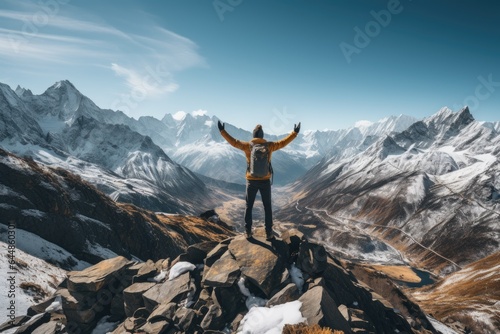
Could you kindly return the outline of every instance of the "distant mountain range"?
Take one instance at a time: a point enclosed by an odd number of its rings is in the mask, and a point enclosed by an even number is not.
[[[292,186],[290,193],[295,194],[297,200],[284,208],[278,216],[282,220],[291,220],[300,226],[314,221],[322,224],[314,224],[311,233],[315,233],[327,243],[358,258],[362,258],[383,251],[397,259],[399,250],[415,265],[442,273],[458,270],[462,266],[494,253],[500,250],[500,194],[500,134],[497,123],[475,121],[467,107],[456,113],[444,107],[438,113],[421,121],[416,122],[404,131],[366,141],[349,149],[354,154],[337,154],[324,159],[310,170]],[[380,246],[377,237],[392,245],[397,250],[389,252],[385,245]]]
[[[176,118],[168,114],[161,120],[150,117],[140,117],[137,121],[120,111],[101,109],[80,92],[67,80],[56,83],[40,95],[35,95],[28,89],[17,87],[15,91],[5,84],[0,84],[0,146],[14,153],[31,157],[40,162],[72,170],[116,200],[133,203],[155,211],[178,212],[193,212],[199,207],[210,207],[214,203],[212,194],[194,172],[214,179],[235,183],[244,184],[245,157],[239,151],[228,145],[220,135],[216,125],[218,118],[214,116],[186,114],[183,118]],[[273,165],[275,172],[275,184],[280,185],[287,184],[299,177],[324,157],[341,154],[348,155],[357,150],[356,146],[385,134],[404,130],[416,120],[407,116],[387,118],[371,125],[335,131],[315,131],[302,134],[289,146],[273,155]],[[227,131],[240,140],[251,140],[251,133],[227,124]],[[267,140],[278,140],[279,136],[266,135]]]

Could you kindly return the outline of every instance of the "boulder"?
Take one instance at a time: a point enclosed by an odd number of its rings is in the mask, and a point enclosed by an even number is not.
[[[30,334],[34,332],[37,328],[50,321],[51,317],[52,316],[48,313],[42,313],[36,315],[32,317],[25,323],[18,328],[15,333],[20,334]]]
[[[168,303],[173,301],[178,302],[186,298],[188,293],[192,290],[191,284],[190,273],[186,272],[175,279],[158,284],[153,287],[147,291],[143,294],[144,304],[147,309],[151,312],[159,304],[164,303],[168,304]]]
[[[47,307],[48,307],[55,301],[56,297],[54,296],[40,303],[33,305],[28,308],[27,313],[28,316],[32,316],[37,314],[44,313]]]
[[[207,255],[212,249],[218,245],[218,242],[212,241],[207,241],[188,246],[186,251],[185,256],[183,261],[186,261],[195,264],[203,264],[205,259]]]
[[[61,297],[63,311],[69,323],[74,324],[87,324],[96,323],[100,316],[104,314],[104,308],[98,303],[95,295],[88,295],[76,292],[71,292],[67,289],[60,289],[59,294]]]
[[[153,282],[142,282],[140,283],[135,283],[123,290],[123,297],[124,303],[125,313],[127,317],[131,317],[136,310],[141,307],[145,307],[144,303],[143,294],[157,284]]]
[[[21,316],[19,316],[12,320],[9,319],[9,320],[0,325],[0,333],[6,330],[14,327],[18,327],[25,323],[31,319],[31,316],[25,315]]]
[[[195,326],[196,324],[197,318],[197,314],[193,309],[185,308],[179,308],[176,312],[174,316],[174,321],[177,325],[182,331],[184,333],[190,333]]]
[[[267,302],[266,306],[269,307],[277,305],[282,304],[296,300],[300,297],[300,294],[297,287],[295,283],[290,283],[277,293]]]
[[[124,273],[124,269],[134,263],[121,256],[113,258],[109,259],[100,262],[79,272],[69,272],[67,285],[69,290],[73,292],[96,292],[102,289],[103,287],[112,283],[122,285],[122,289],[130,284],[125,278]]]
[[[223,328],[225,323],[224,321],[222,309],[217,305],[210,305],[206,314],[200,324],[200,326],[204,331],[209,330],[216,330],[221,329]]]
[[[307,324],[312,325],[317,324],[324,327],[325,326],[335,329],[344,331],[345,334],[351,333],[349,324],[338,309],[337,305],[325,288],[320,285],[317,285],[304,293],[298,300],[303,303],[300,309],[303,316],[307,319]]]
[[[176,311],[177,307],[176,303],[171,302],[167,304],[161,304],[156,307],[150,315],[147,320],[149,322],[153,323],[159,321],[163,321],[172,322]]]
[[[238,236],[233,239],[229,246],[229,250],[237,262],[242,274],[247,277],[249,281],[259,288],[265,295],[269,297],[273,291],[283,283],[283,278],[287,272],[286,266],[288,254],[278,253],[275,249],[287,249],[286,244],[282,241],[274,239],[273,244],[269,243],[265,243],[255,239],[247,239],[243,236]]]
[[[204,260],[204,262],[205,266],[210,267],[228,250],[228,244],[220,243],[214,247],[207,255]]]
[[[231,287],[238,278],[240,274],[240,269],[237,262],[231,256],[227,256],[221,258],[214,263],[203,277],[202,283],[208,287]]]
[[[152,260],[149,260],[143,264],[139,269],[136,275],[134,275],[132,283],[143,282],[147,282],[149,278],[152,278],[156,276],[159,272],[156,265]]]
[[[142,318],[129,317],[125,319],[124,323],[124,327],[127,331],[135,333],[137,329],[144,325],[146,323],[146,319]]]
[[[322,273],[326,269],[327,259],[327,254],[325,248],[321,245],[310,243],[305,241],[300,244],[298,257],[296,265],[304,272],[311,276],[315,277]]]
[[[240,291],[239,287],[236,284],[230,287],[219,287],[213,288],[212,295],[212,299],[215,305],[219,306],[223,311],[223,315],[225,319],[225,322],[229,322],[233,320],[235,315],[243,308],[245,307],[243,301],[243,296]]]

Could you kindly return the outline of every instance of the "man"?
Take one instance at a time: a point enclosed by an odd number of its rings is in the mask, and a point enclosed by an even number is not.
[[[252,211],[257,192],[260,191],[263,203],[265,214],[265,221],[266,239],[271,241],[274,237],[272,227],[271,186],[272,169],[271,164],[271,158],[272,152],[283,148],[296,138],[300,130],[300,122],[294,126],[294,130],[285,138],[276,142],[268,142],[263,138],[264,134],[261,124],[257,125],[253,131],[253,138],[250,142],[246,142],[235,139],[226,132],[225,128],[225,124],[218,121],[218,127],[222,136],[234,147],[244,151],[247,160],[246,185],[246,207],[244,216],[246,237],[251,239],[252,233]],[[267,164],[258,162],[258,156],[259,152],[265,152],[261,154],[267,160]],[[266,166],[265,172],[260,172],[262,166]]]

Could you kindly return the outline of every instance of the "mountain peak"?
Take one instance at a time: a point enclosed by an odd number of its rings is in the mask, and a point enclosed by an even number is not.
[[[70,81],[66,80],[62,80],[57,82],[51,86],[46,90],[44,94],[49,94],[53,92],[61,92],[72,93],[78,95],[82,95],[78,90]]]
[[[24,88],[19,85],[18,85],[15,90],[15,92],[19,97],[32,96],[33,96],[33,92],[32,94],[31,90],[27,89]]]

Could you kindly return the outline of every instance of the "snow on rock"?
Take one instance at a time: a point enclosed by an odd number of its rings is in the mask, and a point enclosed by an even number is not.
[[[238,329],[237,333],[254,334],[278,334],[282,333],[283,327],[287,324],[297,324],[306,320],[302,315],[300,311],[302,304],[299,300],[275,306],[270,308],[264,307],[252,307],[242,320]]]
[[[189,262],[183,261],[179,261],[181,262],[178,262],[170,269],[169,278],[168,280],[172,280],[185,273],[192,270],[197,269],[195,265]]]
[[[291,265],[290,274],[292,282],[296,285],[299,291],[300,293],[301,291],[302,293],[305,280],[304,280],[302,271],[294,264]]]
[[[267,300],[256,296],[252,294],[245,284],[246,279],[242,276],[238,281],[238,286],[242,294],[247,297],[245,303],[248,310],[249,310],[254,307],[262,307],[266,305],[267,301]]]

